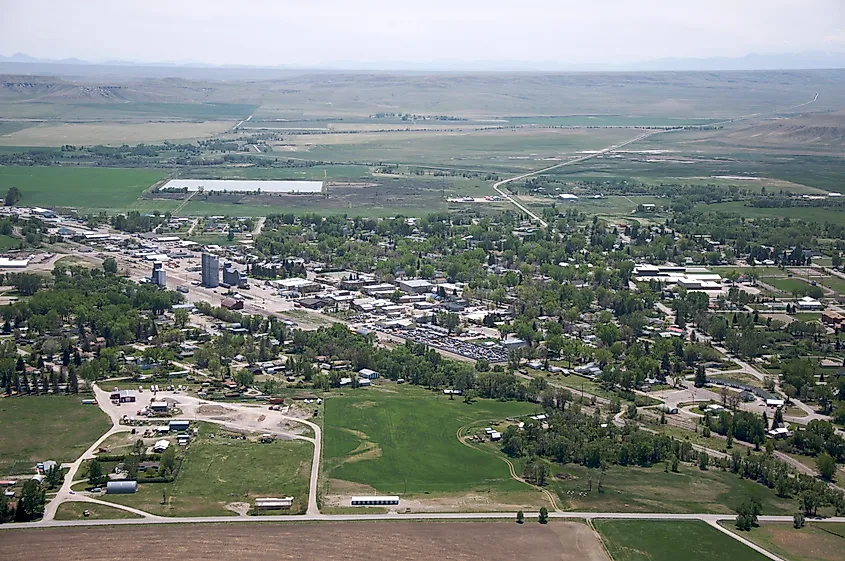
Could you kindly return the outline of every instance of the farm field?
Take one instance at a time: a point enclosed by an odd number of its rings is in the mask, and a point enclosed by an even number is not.
[[[58,508],[55,517],[56,520],[104,520],[123,519],[140,518],[140,516],[130,512],[117,508],[102,505],[94,503],[80,502],[63,502]],[[88,510],[89,514],[86,518],[84,514],[84,510]]]
[[[809,522],[805,527],[799,530],[794,529],[791,524],[763,524],[747,533],[743,536],[773,553],[791,561],[840,561],[845,550],[845,524],[839,523],[815,523]]]
[[[33,396],[0,399],[0,425],[3,429],[0,433],[0,475],[32,473],[33,462],[51,459],[60,463],[73,461],[110,428],[110,424],[107,417],[98,407],[82,404],[83,395],[68,396]]]
[[[147,169],[89,168],[52,167],[0,167],[0,190],[4,191],[13,186],[17,186],[22,194],[20,205],[55,207],[71,207],[89,211],[105,210],[110,211],[128,209],[136,201],[144,190],[166,176],[162,171]]]
[[[308,484],[313,446],[305,441],[276,441],[271,444],[228,438],[222,435],[220,429],[212,425],[200,424],[200,436],[186,448],[186,455],[175,482],[166,484],[154,483],[142,483],[134,495],[105,495],[105,500],[134,507],[155,514],[169,516],[191,516],[236,515],[225,506],[231,503],[247,503],[251,509],[255,497],[294,496],[294,506],[287,512],[294,514],[305,512],[308,499]],[[161,503],[166,496],[166,505]]]
[[[114,122],[108,123],[65,123],[33,126],[0,135],[0,144],[17,146],[52,147],[64,144],[85,145],[91,144],[116,145],[125,144],[152,143],[166,141],[171,142],[205,138],[226,131],[234,125],[236,121],[204,121],[202,122],[157,122],[135,123]]]
[[[538,559],[556,559],[562,561],[609,561],[594,533],[583,523],[553,521],[546,525],[528,522],[521,526],[508,522],[456,522],[434,523],[412,522],[363,522],[304,524],[180,525],[48,529],[36,531],[5,530],[10,541],[19,545],[3,554],[6,561],[32,561],[36,551],[39,558],[69,561],[134,561],[148,555],[151,542],[156,544],[156,558],[162,561],[183,561],[187,557],[212,561],[229,561],[235,551],[238,557],[258,561],[275,561],[281,558],[307,561],[353,559],[365,561],[381,561],[387,559],[412,559],[416,561],[468,561],[482,559],[489,561],[510,561],[515,558]]]
[[[550,475],[547,479],[547,487],[559,497],[558,503],[564,510],[618,512],[732,513],[748,496],[757,496],[762,500],[764,514],[787,515],[794,511],[794,500],[780,498],[771,490],[754,482],[742,479],[733,474],[715,469],[702,471],[696,466],[681,463],[678,473],[665,473],[662,465],[648,468],[633,466],[615,466],[607,470],[603,479],[603,492],[598,492],[599,471],[571,464],[566,466],[551,465]]]
[[[450,400],[444,395],[409,386],[395,386],[388,389],[375,387],[326,400],[323,466],[325,477],[331,479],[330,489],[346,483],[358,484],[385,494],[442,495],[481,491],[524,492],[532,489],[510,478],[507,466],[500,459],[463,445],[458,440],[456,434],[459,428],[465,425],[499,421],[510,416],[534,413],[538,408],[525,403],[479,400],[468,406],[461,398]]]
[[[766,561],[768,558],[736,540],[703,522],[697,521],[648,521],[626,520],[596,520],[594,525],[601,536],[609,553],[614,561],[676,561],[680,559],[694,559],[698,561]]]

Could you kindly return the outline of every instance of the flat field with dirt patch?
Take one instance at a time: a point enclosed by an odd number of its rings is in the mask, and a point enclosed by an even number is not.
[[[69,561],[132,561],[147,557],[152,545],[159,561],[198,559],[206,561],[228,561],[233,556],[254,561],[275,561],[286,559],[331,561],[354,559],[358,560],[469,561],[510,561],[514,559],[553,559],[563,561],[608,561],[597,536],[585,524],[570,522],[552,522],[544,527],[533,521],[520,526],[512,522],[454,522],[432,523],[394,522],[318,523],[309,524],[181,525],[28,530],[3,530],[3,541],[17,546],[5,548],[5,561],[30,561],[35,558]]]
[[[374,488],[380,493],[441,496],[466,493],[513,492],[533,491],[530,487],[511,478],[506,464],[501,459],[459,443],[456,432],[463,426],[497,422],[509,417],[537,413],[537,407],[522,402],[503,402],[481,399],[467,405],[461,398],[451,400],[446,396],[410,386],[392,386],[390,391],[374,387],[326,399],[323,465],[323,473],[329,478]],[[365,490],[343,489],[357,495]]]
[[[842,559],[845,552],[845,524],[837,523],[809,523],[803,529],[797,530],[793,528],[791,524],[764,524],[743,535],[753,542],[782,557],[791,561],[838,561]]]

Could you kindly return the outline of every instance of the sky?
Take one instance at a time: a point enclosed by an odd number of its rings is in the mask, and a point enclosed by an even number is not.
[[[575,65],[628,63],[667,58],[739,57],[752,53],[845,52],[845,0],[339,0],[80,0],[0,0],[0,56],[19,52],[41,58],[78,58],[91,61],[185,62],[266,66],[287,65],[323,65],[335,62],[532,61]]]

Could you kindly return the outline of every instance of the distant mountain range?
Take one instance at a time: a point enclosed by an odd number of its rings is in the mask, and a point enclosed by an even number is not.
[[[816,69],[845,69],[845,53],[809,52],[804,53],[770,54],[751,54],[741,57],[691,58],[666,58],[643,62],[616,64],[574,64],[552,61],[440,61],[420,62],[386,61],[339,61],[312,65],[282,64],[274,66],[220,65],[192,62],[148,62],[115,60],[101,61],[87,61],[76,58],[56,59],[37,58],[23,53],[16,53],[11,56],[0,56],[0,71],[13,72],[15,66],[20,65],[22,70],[35,65],[68,66],[188,68],[207,69],[238,69],[313,70],[328,71],[332,70],[399,71],[421,72],[426,71],[508,71],[569,72],[659,71],[803,70]]]

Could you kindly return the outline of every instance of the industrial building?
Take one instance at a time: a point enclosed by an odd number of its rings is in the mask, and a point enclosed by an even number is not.
[[[137,490],[137,481],[108,481],[106,487],[106,494],[134,494]]]
[[[351,498],[351,506],[376,506],[395,505],[399,505],[400,500],[398,496],[356,496]]]
[[[276,498],[255,498],[255,506],[256,510],[286,509],[291,508],[293,503],[293,497],[287,496],[288,497]]]
[[[151,278],[152,283],[162,288],[166,287],[166,271],[163,267],[161,262],[154,263]]]
[[[247,278],[246,273],[235,268],[232,263],[228,262],[224,264],[222,275],[223,279],[223,283],[233,287],[241,287],[247,284]]]
[[[215,255],[203,253],[201,263],[201,278],[202,286],[208,288],[215,288],[219,286],[219,258]]]

